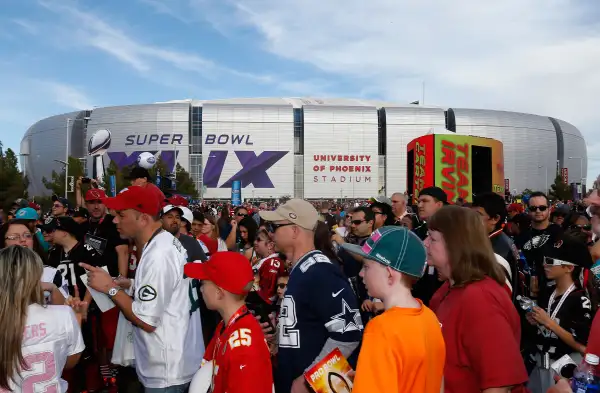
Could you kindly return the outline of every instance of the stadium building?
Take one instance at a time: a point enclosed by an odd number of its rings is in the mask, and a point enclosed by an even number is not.
[[[121,167],[134,163],[142,152],[150,152],[162,158],[171,169],[177,162],[190,172],[203,199],[230,198],[232,181],[241,180],[243,198],[275,198],[286,196],[305,198],[364,198],[406,190],[407,168],[407,143],[424,134],[450,132],[463,135],[481,136],[500,140],[504,146],[504,171],[510,190],[519,192],[526,188],[544,190],[553,183],[557,168],[568,168],[569,183],[581,183],[587,170],[586,144],[579,130],[571,124],[555,118],[522,113],[490,110],[432,107],[355,99],[271,98],[204,100],[185,100],[151,104],[104,107],[58,115],[38,121],[28,129],[21,143],[22,166],[30,181],[30,195],[43,195],[49,192],[42,184],[42,177],[50,177],[52,170],[61,171],[66,152],[85,161],[90,175],[97,159],[89,155],[92,137],[99,131],[104,152],[101,161],[106,167],[111,160]]]

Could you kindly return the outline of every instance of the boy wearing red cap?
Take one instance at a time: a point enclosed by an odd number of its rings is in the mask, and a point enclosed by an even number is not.
[[[223,320],[219,324],[214,335],[205,352],[203,363],[210,361],[214,362],[210,391],[214,393],[235,393],[239,392],[268,393],[273,392],[273,382],[270,355],[261,327],[245,305],[245,298],[252,286],[254,277],[248,260],[237,252],[217,252],[207,262],[187,264],[183,270],[188,277],[202,280],[202,296],[208,308],[219,312]]]

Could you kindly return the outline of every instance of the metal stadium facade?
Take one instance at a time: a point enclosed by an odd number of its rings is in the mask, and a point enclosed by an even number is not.
[[[568,168],[569,183],[581,183],[587,171],[586,144],[579,130],[567,122],[550,117],[504,111],[434,107],[354,99],[279,98],[249,98],[217,100],[183,100],[151,104],[105,107],[56,115],[39,121],[28,129],[21,142],[22,165],[30,181],[30,195],[43,195],[49,192],[42,184],[42,178],[62,169],[62,165],[54,160],[64,160],[66,154],[83,159],[90,174],[95,161],[88,153],[89,140],[100,130],[108,136],[103,161],[106,166],[111,160],[121,167],[133,163],[142,152],[150,152],[162,158],[171,169],[177,162],[190,172],[202,197],[206,199],[230,198],[232,181],[241,180],[243,198],[275,198],[286,196],[305,198],[364,198],[406,190],[407,168],[407,143],[424,134],[447,132],[498,139],[504,144],[504,172],[512,192],[527,188],[543,190],[553,182],[557,168]]]

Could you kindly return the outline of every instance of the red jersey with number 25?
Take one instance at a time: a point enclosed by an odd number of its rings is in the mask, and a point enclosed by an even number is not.
[[[227,325],[222,321],[218,325],[215,334],[206,349],[204,357],[205,361],[214,360],[214,366],[212,386],[212,393],[273,393],[273,379],[270,353],[261,328],[254,316],[243,306],[234,315]]]

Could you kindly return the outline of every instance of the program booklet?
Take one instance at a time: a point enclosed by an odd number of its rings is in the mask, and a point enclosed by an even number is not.
[[[336,348],[318,363],[310,369],[304,373],[305,378],[315,393],[350,393],[353,385],[351,380],[348,375],[352,369],[345,357],[341,354],[340,350]]]

